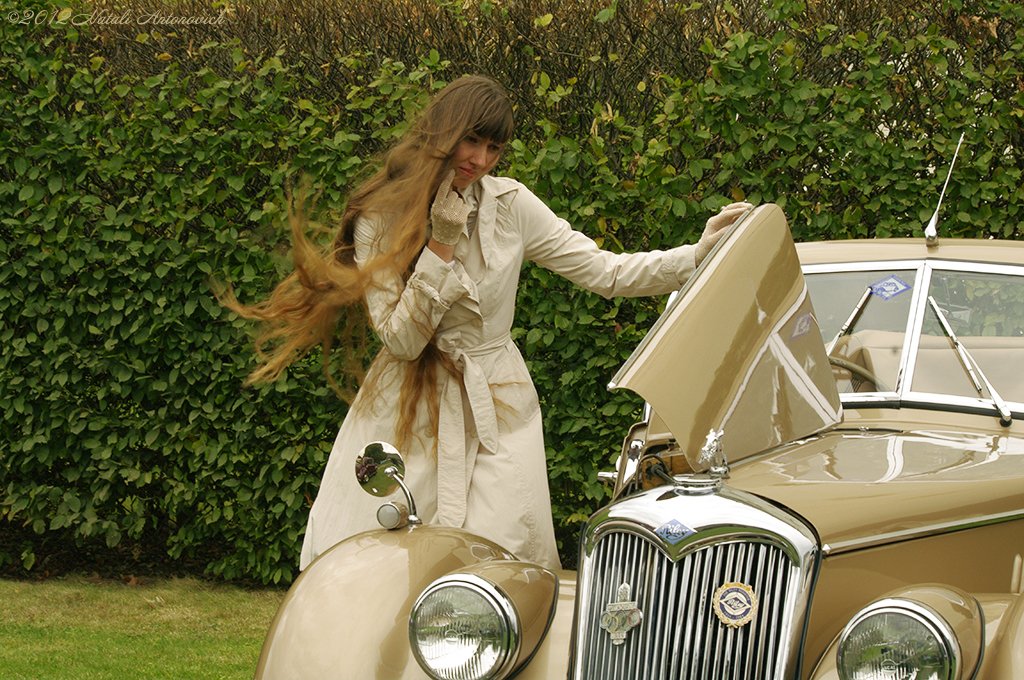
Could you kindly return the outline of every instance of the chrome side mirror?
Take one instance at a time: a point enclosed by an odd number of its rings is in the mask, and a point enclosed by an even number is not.
[[[357,481],[366,493],[379,497],[384,497],[394,493],[399,486],[406,497],[407,505],[395,502],[387,502],[379,508],[377,514],[378,522],[386,529],[400,528],[410,524],[420,524],[421,520],[416,515],[415,504],[411,493],[404,483],[403,478],[405,471],[404,459],[395,447],[385,442],[374,442],[367,445],[356,458],[355,471]]]

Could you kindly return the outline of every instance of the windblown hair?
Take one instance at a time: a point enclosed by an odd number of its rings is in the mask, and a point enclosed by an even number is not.
[[[334,390],[351,403],[352,392],[339,386],[330,373],[329,358],[336,343],[347,357],[361,357],[369,321],[363,297],[378,276],[400,276],[406,281],[427,241],[430,205],[462,139],[471,133],[504,145],[513,132],[512,104],[504,88],[484,76],[464,76],[453,81],[434,97],[419,119],[385,156],[381,168],[350,195],[330,248],[317,247],[308,236],[309,221],[302,193],[289,204],[288,218],[292,234],[294,271],[278,284],[266,300],[251,306],[240,304],[229,287],[218,292],[219,300],[242,317],[262,322],[256,345],[259,364],[246,380],[246,384],[274,381],[293,362],[303,357],[312,347],[322,347],[324,373]],[[437,390],[435,378],[438,364],[457,376],[455,365],[431,342],[406,373],[401,390],[401,415],[396,446],[407,441],[421,396],[432,408],[431,418],[436,428]],[[387,225],[373,244],[374,257],[357,265],[355,259],[355,224],[362,216]],[[351,360],[342,365],[347,377],[360,383],[362,366]]]

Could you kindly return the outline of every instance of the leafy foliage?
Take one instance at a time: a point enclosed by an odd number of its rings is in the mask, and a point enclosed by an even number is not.
[[[177,16],[223,16],[219,23],[162,25],[138,21],[163,5],[132,2],[109,6],[136,19],[122,24],[37,20],[55,6],[27,2],[5,17],[0,39],[0,443],[0,525],[30,529],[0,548],[0,562],[32,569],[54,541],[122,548],[158,545],[171,559],[212,552],[206,568],[222,577],[286,583],[293,578],[305,515],[345,408],[319,377],[319,357],[310,356],[274,385],[245,391],[239,386],[253,364],[243,325],[215,303],[209,280],[231,281],[241,299],[255,300],[288,269],[288,244],[279,225],[287,189],[308,174],[325,213],[342,208],[348,190],[437,88],[463,72],[488,72],[511,87],[520,126],[500,169],[532,187],[556,212],[612,250],[667,247],[697,240],[708,213],[736,199],[782,204],[798,240],[921,234],[962,131],[965,148],[945,201],[943,231],[950,236],[1020,238],[1023,224],[1024,9],[1004,2],[715,1],[684,6],[638,0],[452,4],[426,0],[259,2],[220,7],[189,0],[175,5]],[[544,406],[553,507],[565,562],[573,562],[575,526],[606,500],[596,472],[609,467],[641,404],[635,396],[604,390],[609,379],[657,316],[660,300],[603,300],[529,264],[523,274],[514,336],[525,354]]]

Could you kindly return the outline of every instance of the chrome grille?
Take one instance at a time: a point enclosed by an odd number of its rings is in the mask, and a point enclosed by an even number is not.
[[[782,547],[764,536],[720,535],[697,543],[674,562],[649,539],[628,531],[608,531],[596,543],[581,565],[574,678],[589,680],[781,680],[792,667],[790,648],[794,609],[803,610],[807,594],[800,594],[804,576]],[[735,629],[722,624],[712,609],[713,595],[722,584],[736,582],[751,585],[760,603],[751,623]],[[617,646],[599,623],[608,603],[616,601],[619,586],[629,583],[632,597],[643,616],[642,622],[627,634],[624,643]]]

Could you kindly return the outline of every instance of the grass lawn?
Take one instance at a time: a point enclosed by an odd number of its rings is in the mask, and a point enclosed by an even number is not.
[[[252,679],[266,630],[285,593],[281,590],[250,590],[191,579],[152,580],[124,582],[76,577],[34,582],[0,580],[0,678],[7,680],[126,680],[155,678],[181,680],[236,680]]]

